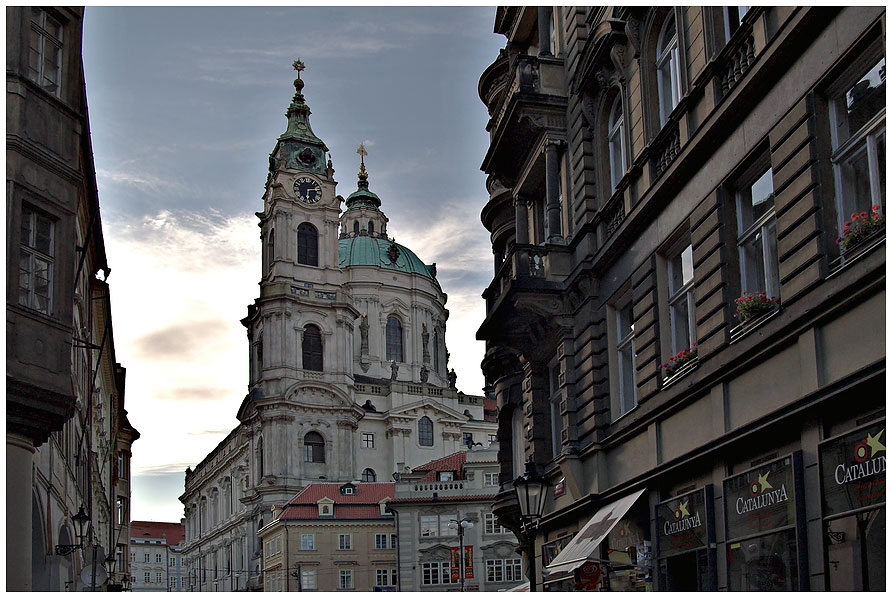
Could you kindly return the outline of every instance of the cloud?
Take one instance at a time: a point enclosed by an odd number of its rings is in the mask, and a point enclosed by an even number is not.
[[[186,468],[192,465],[191,463],[175,462],[154,466],[139,466],[133,468],[133,473],[142,476],[157,476],[173,474],[183,475]]]
[[[222,399],[228,398],[232,396],[232,389],[227,387],[219,387],[199,385],[193,386],[182,386],[160,389],[153,394],[158,400],[189,401],[216,401]]]
[[[207,348],[218,343],[221,330],[226,328],[227,323],[219,320],[208,320],[192,322],[181,322],[150,333],[134,340],[132,345],[142,359],[160,360],[192,361],[202,358],[207,352]]]

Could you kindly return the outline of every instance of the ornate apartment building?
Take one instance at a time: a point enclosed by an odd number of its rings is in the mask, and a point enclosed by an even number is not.
[[[96,587],[121,588],[128,581],[129,507],[130,493],[129,464],[131,445],[140,435],[128,421],[124,404],[125,370],[116,360],[110,306],[109,268],[104,247],[81,56],[83,8],[11,7],[6,8],[7,39],[7,211],[7,351],[6,417],[7,421],[7,589],[11,591],[55,591],[83,589],[79,574],[87,561],[102,560],[100,567],[109,574]],[[82,512],[83,533],[75,517]]]
[[[499,7],[494,29],[507,44],[482,75],[478,91],[489,112],[490,147],[483,160],[489,198],[481,213],[495,256],[493,280],[484,293],[487,312],[477,336],[488,343],[483,370],[498,399],[501,487],[493,508],[502,523],[520,534],[518,506],[510,483],[529,461],[552,485],[535,536],[534,584],[548,589],[771,590],[885,590],[885,11],[883,7]]]
[[[300,73],[304,66],[296,61],[295,94],[286,114],[288,124],[271,154],[262,211],[257,213],[263,247],[259,296],[242,322],[247,329],[250,367],[249,391],[238,410],[239,425],[194,469],[187,469],[184,495],[187,535],[184,554],[192,571],[196,590],[261,588],[262,546],[256,533],[269,522],[272,505],[285,503],[307,484],[319,482],[387,482],[396,473],[487,439],[495,431],[494,400],[465,394],[456,390],[454,372],[449,372],[445,335],[447,318],[446,297],[437,280],[435,265],[425,265],[411,250],[388,237],[388,220],[381,208],[381,200],[370,188],[362,146],[357,188],[345,199],[338,194],[327,146],[312,131]],[[209,569],[219,577],[210,580]]]

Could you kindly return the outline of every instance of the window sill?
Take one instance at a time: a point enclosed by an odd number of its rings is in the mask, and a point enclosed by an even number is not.
[[[764,314],[753,317],[735,327],[730,330],[730,344],[734,344],[746,336],[754,330],[760,327],[766,322],[777,316],[781,311],[780,305]]]
[[[830,263],[830,273],[827,278],[830,278],[850,265],[858,261],[877,247],[885,243],[885,228],[878,230],[844,253]]]
[[[665,389],[676,383],[677,381],[686,376],[693,371],[699,366],[699,361],[697,358],[693,358],[682,366],[676,371],[662,379],[661,389]]]

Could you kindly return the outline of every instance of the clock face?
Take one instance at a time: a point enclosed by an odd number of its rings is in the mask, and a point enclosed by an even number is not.
[[[304,202],[310,204],[315,204],[321,199],[322,191],[319,183],[309,177],[298,177],[294,183],[294,191],[299,199]]]

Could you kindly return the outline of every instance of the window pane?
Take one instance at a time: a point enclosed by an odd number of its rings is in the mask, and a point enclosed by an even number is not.
[[[847,90],[845,97],[845,106],[840,106],[843,120],[840,127],[837,146],[841,145],[848,139],[856,133],[876,114],[885,107],[885,58],[883,57],[856,83]]]
[[[670,295],[675,295],[680,289],[693,280],[693,267],[692,246],[688,245],[681,253],[677,254],[670,259]]]
[[[46,218],[35,214],[36,226],[36,232],[34,244],[34,248],[48,256],[52,256],[52,222]]]
[[[634,324],[632,316],[632,303],[630,302],[617,310],[618,337],[620,343],[634,331]]]
[[[798,574],[796,552],[795,530],[789,530],[783,532],[731,543],[728,554],[729,586],[730,591],[794,591],[798,589]]]
[[[878,179],[880,194],[880,205],[885,209],[885,167],[886,163],[885,158],[885,131],[883,130],[877,137],[876,143],[877,147],[878,167]]]
[[[745,241],[741,247],[741,276],[742,292],[750,294],[765,291],[765,280],[762,232],[761,230]]]
[[[633,345],[629,344],[626,348],[619,350],[620,384],[620,403],[621,414],[625,413],[635,406],[635,385]]]
[[[27,254],[23,253],[20,257],[19,274],[19,302],[21,305],[30,306],[31,274],[31,257]]]
[[[768,169],[748,188],[741,189],[739,193],[740,209],[740,228],[741,232],[746,230],[774,207],[773,183],[770,169]]]
[[[672,348],[673,354],[690,347],[691,343],[690,336],[690,328],[688,314],[688,304],[689,298],[688,293],[685,293],[670,306],[671,314],[670,318],[672,331]]]
[[[870,180],[870,172],[867,145],[859,145],[855,150],[843,158],[839,166],[839,173],[841,177],[843,208],[844,212],[841,216],[845,220],[849,220],[853,212],[869,211],[872,203]]]

